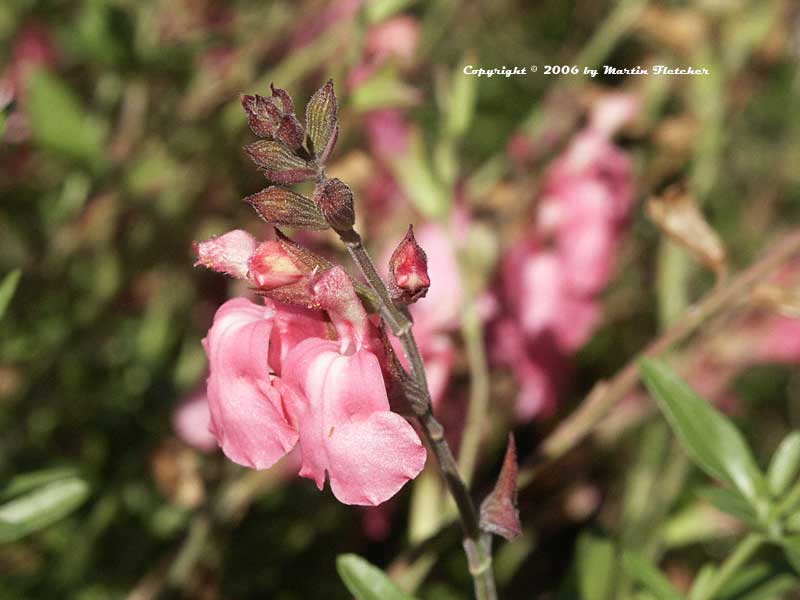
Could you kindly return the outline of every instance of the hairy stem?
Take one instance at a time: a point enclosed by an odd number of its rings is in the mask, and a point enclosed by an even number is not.
[[[457,508],[464,536],[464,546],[477,600],[495,600],[497,596],[492,567],[490,538],[481,534],[478,514],[467,487],[459,472],[455,458],[444,436],[444,430],[433,414],[423,361],[411,329],[411,321],[404,310],[395,305],[385,283],[378,273],[357,232],[352,230],[339,232],[340,237],[370,286],[380,301],[381,315],[400,341],[409,365],[410,374],[425,397],[424,403],[411,402],[424,438],[436,457],[440,471]]]
[[[754,285],[765,279],[781,265],[800,251],[800,231],[794,231],[775,245],[771,250],[725,285],[717,288],[696,305],[689,307],[675,323],[639,354],[635,356],[609,381],[598,382],[577,410],[559,425],[542,443],[536,453],[533,464],[519,472],[519,487],[523,488],[532,482],[545,466],[558,459],[581,442],[595,426],[639,381],[638,362],[643,356],[656,356],[668,350],[691,335],[705,322],[725,310],[738,305],[747,298]]]

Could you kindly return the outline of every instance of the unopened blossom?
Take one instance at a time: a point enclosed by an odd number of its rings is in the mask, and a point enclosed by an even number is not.
[[[394,250],[389,261],[389,287],[394,300],[398,300],[406,304],[411,304],[424,297],[430,286],[430,280],[427,264],[427,256],[414,237],[413,226],[410,225],[405,236]]]
[[[429,286],[425,295],[408,307],[414,321],[414,335],[424,362],[426,377],[434,406],[438,405],[445,392],[455,360],[455,347],[449,335],[459,327],[463,296],[463,291],[458,262],[451,238],[443,226],[433,223],[425,223],[414,229],[415,243],[424,251],[426,259],[426,270]],[[402,364],[407,367],[404,354],[397,339],[392,336],[391,341]],[[387,251],[380,263],[390,266],[392,259]]]
[[[248,263],[257,246],[257,242],[253,236],[242,230],[234,230],[220,236],[194,244],[197,260],[196,265],[202,265],[208,268],[238,279],[246,279],[249,271]]]
[[[295,283],[301,279],[307,274],[295,262],[278,241],[268,240],[259,244],[248,258],[248,277],[259,289],[268,290]]]

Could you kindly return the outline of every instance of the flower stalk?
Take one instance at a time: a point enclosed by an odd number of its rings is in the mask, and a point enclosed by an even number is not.
[[[338,231],[340,238],[379,300],[381,316],[400,341],[409,365],[410,375],[416,385],[410,395],[416,395],[417,390],[422,393],[423,398],[408,398],[424,438],[436,457],[442,475],[449,491],[455,502],[464,536],[463,543],[477,600],[492,600],[498,598],[493,574],[490,536],[481,532],[478,513],[465,482],[461,476],[453,453],[444,437],[443,427],[433,415],[430,394],[425,374],[424,365],[420,352],[413,335],[412,322],[404,308],[399,307],[393,302],[388,288],[378,273],[372,260],[363,244],[359,234],[352,228],[348,230]]]

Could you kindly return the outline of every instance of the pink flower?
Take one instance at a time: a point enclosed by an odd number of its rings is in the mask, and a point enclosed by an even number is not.
[[[207,392],[211,423],[210,430],[228,458],[241,465],[259,469],[270,468],[299,442],[302,458],[301,475],[314,479],[321,489],[327,471],[335,497],[348,504],[376,505],[388,499],[424,467],[426,452],[413,428],[403,417],[390,411],[385,384],[378,358],[370,349],[374,343],[372,327],[349,278],[340,267],[334,267],[309,279],[309,294],[316,304],[328,312],[340,340],[327,339],[333,330],[318,311],[286,306],[265,298],[264,307],[242,299],[229,300],[218,311],[204,344],[210,364]]]
[[[409,62],[413,59],[420,37],[420,25],[416,19],[407,15],[402,15],[390,19],[370,28],[367,34],[365,46],[365,52],[371,61],[380,62],[390,57],[395,57],[405,62]]]
[[[619,239],[633,200],[633,171],[629,157],[611,141],[612,134],[636,113],[637,104],[630,95],[611,95],[596,105],[590,117],[589,126],[575,136],[565,150],[546,170],[537,219],[527,237],[510,248],[502,260],[502,302],[508,307],[512,320],[497,325],[495,335],[499,348],[492,354],[511,367],[520,383],[518,413],[523,419],[550,410],[554,404],[566,358],[589,340],[600,319],[599,296],[612,278]]]
[[[599,317],[598,310],[594,302],[590,299],[574,293],[570,285],[570,278],[565,268],[563,258],[551,250],[542,250],[533,245],[520,245],[507,254],[503,272],[505,295],[522,331],[531,338],[543,335],[552,336],[561,351],[572,351],[582,346],[591,335]]]
[[[402,15],[383,22],[370,28],[367,33],[362,60],[348,75],[347,81],[348,87],[355,88],[367,80],[386,63],[393,60],[398,62],[402,65],[408,65],[412,63],[417,47],[420,35],[420,25],[416,19],[407,15]]]
[[[768,320],[769,325],[765,329],[756,349],[755,356],[758,361],[765,362],[788,363],[790,364],[800,362],[800,319],[783,316],[778,316]]]
[[[365,348],[343,355],[337,342],[312,337],[298,345],[287,357],[284,367],[284,381],[293,392],[292,409],[299,424],[299,440],[303,461],[300,475],[315,480],[318,487],[322,489],[327,471],[332,491],[336,498],[345,504],[377,505],[392,497],[406,482],[419,474],[425,465],[426,452],[415,431],[404,418],[390,410],[380,366],[377,357]]]
[[[211,416],[211,430],[226,456],[238,464],[257,469],[268,469],[296,444],[298,435],[279,391],[273,384],[276,379],[267,360],[275,308],[271,301],[262,307],[238,297],[223,304],[215,315],[214,322],[204,342],[210,365],[210,373],[207,386],[208,403]]]
[[[365,119],[367,137],[371,151],[383,160],[388,160],[398,155],[404,155],[408,150],[410,135],[410,127],[405,117],[401,111],[396,109],[383,109],[370,112]]]
[[[181,440],[190,446],[203,452],[209,452],[217,448],[217,440],[210,430],[210,412],[205,392],[197,392],[182,401],[173,413],[172,422],[174,431]]]

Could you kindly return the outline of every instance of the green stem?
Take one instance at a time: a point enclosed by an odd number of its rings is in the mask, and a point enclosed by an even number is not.
[[[724,586],[741,568],[761,546],[765,539],[760,534],[750,534],[741,540],[734,550],[725,560],[720,566],[713,576],[711,580],[697,600],[712,600]]]
[[[470,379],[470,389],[469,406],[466,421],[459,452],[459,468],[467,483],[471,481],[476,462],[489,401],[490,391],[489,374],[481,321],[474,300],[470,299],[465,303],[462,319],[462,334],[464,339],[469,367]]]
[[[410,401],[423,435],[437,459],[440,471],[450,493],[456,504],[464,536],[464,546],[477,600],[496,600],[497,596],[493,573],[490,543],[480,530],[478,514],[467,487],[459,472],[454,456],[444,436],[443,428],[433,415],[423,361],[411,329],[411,322],[404,312],[394,304],[385,283],[378,273],[357,232],[352,230],[339,232],[340,237],[380,302],[381,315],[400,341],[409,364],[410,375],[424,395],[423,402]]]

